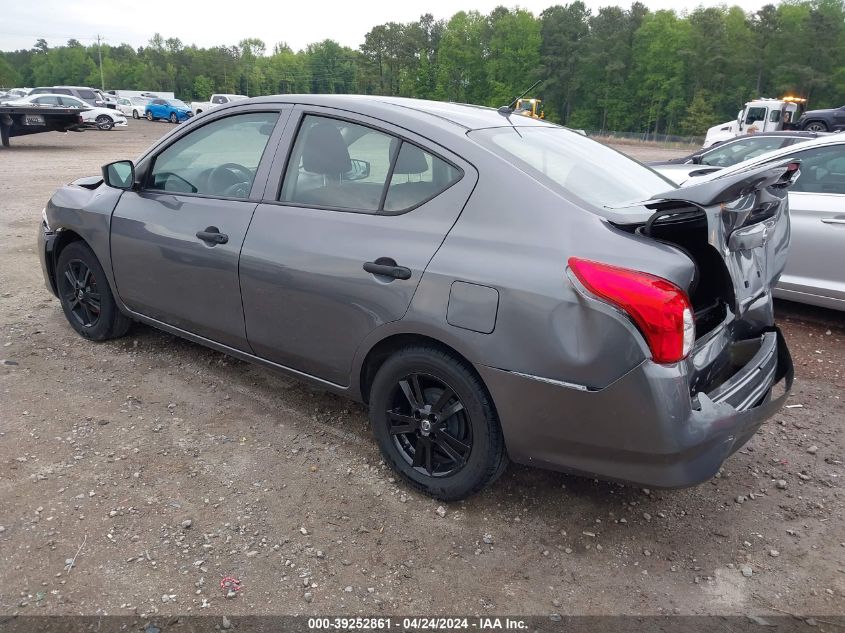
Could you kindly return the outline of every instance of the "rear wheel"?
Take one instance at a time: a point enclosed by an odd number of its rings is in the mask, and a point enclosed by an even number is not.
[[[62,250],[58,258],[56,270],[59,296],[64,313],[71,326],[82,336],[91,340],[102,341],[123,336],[128,330],[132,321],[120,312],[115,302],[103,269],[92,250],[80,240],[71,243]]]
[[[101,130],[111,130],[114,126],[114,121],[107,115],[99,115],[95,120],[97,127]]]
[[[170,122],[173,124],[177,124],[178,122],[178,118],[175,112],[170,114]]]
[[[146,117],[148,121],[153,121],[154,119],[154,118],[151,111],[147,111],[146,113]]]
[[[385,460],[412,486],[434,497],[447,501],[458,500],[476,493],[491,483],[500,475],[507,463],[502,432],[489,395],[480,380],[471,368],[448,353],[435,347],[420,346],[401,350],[386,360],[376,375],[370,394],[370,419],[374,434]]]
[[[828,127],[826,123],[822,121],[810,121],[804,126],[804,130],[814,132],[828,132]]]

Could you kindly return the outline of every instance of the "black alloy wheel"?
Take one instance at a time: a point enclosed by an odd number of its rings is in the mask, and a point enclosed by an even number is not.
[[[122,336],[127,332],[131,324],[131,319],[122,313],[117,306],[104,271],[92,250],[83,241],[74,241],[63,248],[59,254],[56,264],[56,287],[65,317],[74,330],[85,338],[96,341],[102,341]]]
[[[402,458],[420,473],[432,477],[444,477],[455,473],[465,465],[472,450],[472,431],[464,405],[453,389],[440,379],[426,374],[413,373],[404,377],[395,384],[390,402],[391,406],[386,412],[393,441]]]
[[[67,262],[60,281],[60,290],[63,298],[68,304],[70,313],[82,327],[89,328],[96,326],[101,313],[101,297],[97,283],[90,268],[82,261],[78,259],[74,259]]]
[[[494,481],[504,470],[508,462],[502,430],[490,395],[473,366],[444,348],[432,345],[414,345],[397,350],[380,365],[369,389],[370,420],[374,435],[385,461],[410,485],[436,498],[446,501],[463,499],[479,491]]]

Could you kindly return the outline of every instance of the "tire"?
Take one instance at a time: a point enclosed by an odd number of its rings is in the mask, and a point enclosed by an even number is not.
[[[114,127],[114,122],[112,118],[107,115],[102,115],[96,116],[95,122],[98,128],[98,129],[107,131],[110,130]]]
[[[473,369],[445,351],[433,346],[414,346],[399,351],[385,361],[376,374],[370,393],[370,420],[373,432],[385,461],[413,487],[444,502],[464,499],[489,485],[505,470],[507,459],[502,431],[490,396]]]
[[[826,123],[822,121],[810,121],[804,125],[803,130],[807,131],[816,132],[825,132],[830,131]]]
[[[178,122],[178,118],[175,112],[172,112],[169,118],[171,123],[173,124],[177,124]]]
[[[137,120],[140,119],[140,116],[138,111],[137,110],[133,110],[132,117],[133,115],[133,119]]]
[[[151,111],[147,111],[146,113],[146,117],[148,121],[154,121],[155,119],[153,116]]]
[[[103,341],[124,336],[131,325],[131,320],[118,309],[104,271],[93,251],[83,241],[73,241],[60,252],[56,266],[57,284],[61,304],[66,318],[73,329],[84,338],[95,341]]]
[[[196,110],[195,115],[198,115],[202,113],[204,111],[201,109],[197,109],[197,112]]]

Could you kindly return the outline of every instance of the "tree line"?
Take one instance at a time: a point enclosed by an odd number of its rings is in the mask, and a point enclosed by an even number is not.
[[[30,49],[0,53],[0,86],[101,85],[98,52],[102,54],[102,74],[106,89],[170,90],[183,99],[207,99],[213,91],[255,95],[286,93],[355,93],[392,95],[502,106],[537,80],[542,82],[533,95],[544,98],[546,117],[577,128],[679,134],[701,134],[710,125],[733,118],[742,104],[752,98],[793,93],[809,98],[813,107],[833,107],[845,104],[845,3],[841,0],[784,0],[748,14],[738,7],[699,8],[682,14],[671,10],[651,11],[638,1],[627,8],[605,6],[592,13],[581,0],[550,7],[537,16],[525,10],[499,7],[486,15],[475,11],[458,11],[448,20],[438,20],[428,13],[412,23],[389,22],[372,27],[357,50],[327,39],[295,52],[282,41],[268,50],[262,39],[244,39],[235,45],[201,48],[155,34],[144,47],[84,45],[72,38],[65,46],[49,47],[42,38]]]

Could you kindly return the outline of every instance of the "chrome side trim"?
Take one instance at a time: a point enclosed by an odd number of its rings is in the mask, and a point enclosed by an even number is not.
[[[514,375],[544,383],[576,390],[584,392],[597,391],[584,385],[533,375],[520,372],[504,370]]]

